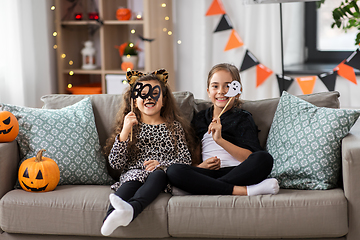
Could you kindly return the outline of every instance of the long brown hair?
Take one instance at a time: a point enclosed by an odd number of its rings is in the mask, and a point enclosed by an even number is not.
[[[212,68],[209,72],[207,82],[207,88],[209,88],[210,82],[213,75],[217,72],[222,70],[228,72],[229,72],[232,77],[233,80],[240,82],[241,86],[241,89],[240,89],[242,92],[242,85],[240,76],[239,71],[237,67],[231,64],[227,63],[221,63],[212,67]],[[234,106],[239,106],[244,102],[238,97],[236,97],[235,99]]]
[[[173,137],[172,141],[177,152],[177,144],[176,139],[174,136],[174,127],[173,122],[178,121],[184,129],[186,143],[188,147],[191,154],[193,155],[194,147],[194,134],[189,121],[188,121],[183,117],[177,104],[174,96],[168,84],[166,84],[162,81],[154,74],[147,74],[137,79],[133,86],[135,86],[137,82],[144,82],[152,80],[157,80],[161,88],[161,91],[163,95],[163,106],[161,110],[160,114],[165,120],[166,127],[169,129]],[[125,116],[131,111],[131,100],[135,101],[130,98],[132,90],[131,86],[124,94],[121,106],[116,116],[115,126],[112,135],[107,139],[106,144],[104,148],[104,152],[106,156],[108,156],[115,141],[115,137],[120,133],[123,127],[124,121]],[[136,144],[137,140],[136,137],[128,144],[128,150],[137,153],[138,151]],[[139,122],[141,120],[141,116],[140,112],[137,107],[132,110],[135,114]],[[139,126],[135,125],[133,128],[133,136],[136,136],[136,134],[139,130]]]

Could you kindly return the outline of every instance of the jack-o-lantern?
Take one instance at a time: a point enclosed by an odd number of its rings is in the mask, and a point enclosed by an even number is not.
[[[131,15],[131,10],[126,8],[118,8],[116,12],[116,18],[119,20],[130,20],[132,13]]]
[[[46,149],[42,149],[37,153],[36,157],[30,158],[25,160],[21,165],[18,172],[18,179],[21,186],[25,190],[31,192],[44,192],[51,191],[55,189],[60,179],[60,172],[58,166],[55,161],[50,158],[41,156]]]
[[[13,141],[17,137],[19,130],[19,126],[18,122],[16,118],[11,112],[5,111],[1,111],[0,114],[0,142],[9,142]]]

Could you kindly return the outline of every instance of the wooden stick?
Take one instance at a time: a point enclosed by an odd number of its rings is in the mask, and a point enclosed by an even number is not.
[[[219,115],[218,118],[222,117],[221,116],[225,111],[227,107],[234,97],[231,97],[228,101],[227,103]]]
[[[130,140],[130,142],[132,142],[133,134],[133,127],[131,127]],[[131,112],[133,112],[133,100],[131,97]]]

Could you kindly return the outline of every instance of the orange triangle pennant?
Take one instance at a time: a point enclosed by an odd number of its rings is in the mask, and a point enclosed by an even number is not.
[[[222,14],[226,14],[226,13],[223,7],[221,0],[213,0],[212,4],[211,5],[206,14],[206,16]]]
[[[317,76],[308,76],[304,77],[300,77],[296,78],[296,80],[298,83],[304,95],[305,94],[309,94],[313,93],[313,91],[315,83]]]
[[[344,64],[345,60],[339,64],[335,69],[334,67],[334,71],[337,71],[338,75],[342,76],[343,77],[357,85],[356,75],[355,74],[354,70],[351,66]]]
[[[239,47],[243,46],[244,44],[242,40],[235,30],[233,29],[230,36],[226,46],[224,50],[225,51],[226,51]]]
[[[262,64],[258,64],[256,67],[258,68],[256,69],[257,75],[257,80],[256,87],[260,86],[273,72],[273,71]]]

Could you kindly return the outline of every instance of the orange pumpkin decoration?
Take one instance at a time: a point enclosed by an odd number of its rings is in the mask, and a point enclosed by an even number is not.
[[[132,62],[124,62],[121,64],[121,68],[122,70],[127,72],[128,71],[130,70],[128,69],[133,70],[134,66]]]
[[[19,130],[19,125],[17,120],[15,116],[10,112],[6,111],[2,111],[1,113],[0,111],[0,142],[9,142],[13,141],[17,137]]]
[[[131,10],[126,8],[118,8],[116,12],[116,18],[119,20],[130,20],[132,13],[131,15]]]
[[[18,179],[21,186],[25,191],[34,192],[44,192],[51,191],[55,189],[60,179],[60,172],[58,166],[55,161],[50,158],[42,156],[43,152],[47,150],[42,149],[37,153],[36,157],[30,158],[24,161],[21,165],[18,172]]]

